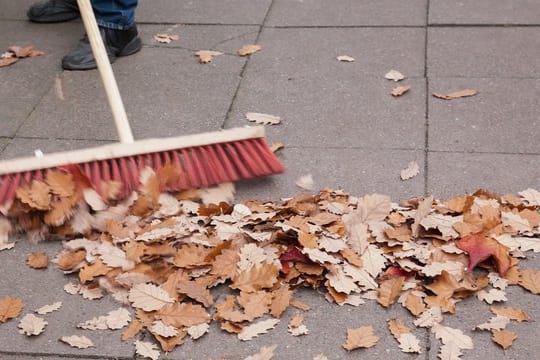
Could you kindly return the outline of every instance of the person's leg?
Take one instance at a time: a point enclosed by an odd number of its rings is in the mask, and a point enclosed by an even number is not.
[[[142,47],[142,42],[139,36],[135,22],[135,9],[137,5],[137,0],[93,0],[92,5],[100,31],[102,37],[111,63],[115,61],[117,56],[126,56],[138,52]],[[62,60],[62,65],[64,69],[71,70],[87,70],[97,68],[89,42],[86,36],[80,42],[78,46],[65,56]]]

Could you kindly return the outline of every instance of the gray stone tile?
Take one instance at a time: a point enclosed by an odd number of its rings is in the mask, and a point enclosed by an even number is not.
[[[404,2],[399,0],[381,0],[377,1],[361,0],[332,0],[332,6],[328,6],[328,2],[324,0],[274,0],[266,25],[275,26],[337,26],[392,25],[426,25],[427,0],[412,0]]]
[[[16,1],[4,0],[0,0],[0,20],[18,20],[27,19],[26,12],[29,6],[35,2],[35,0],[22,0]]]
[[[327,73],[334,73],[338,72],[351,76],[363,74],[387,81],[383,77],[392,68],[398,70],[408,77],[424,77],[425,30],[412,28],[305,28],[287,29],[265,28],[261,34],[259,42],[263,49],[250,57],[249,67],[257,76],[261,73],[267,73],[275,77],[279,76],[297,78],[306,77],[317,78]],[[337,61],[336,57],[342,55],[348,55],[355,58],[354,62],[346,63]]]
[[[259,180],[245,181],[237,184],[237,200],[243,200],[253,198],[267,200],[276,200],[280,198],[295,196],[303,190],[295,185],[295,181],[300,177],[309,174],[313,176],[315,192],[326,187],[337,189],[341,189],[355,196],[361,196],[372,193],[388,194],[395,201],[416,196],[421,196],[424,192],[424,153],[420,151],[398,150],[352,149],[329,147],[312,147],[298,148],[293,146],[289,148],[286,144],[284,149],[280,150],[278,156],[283,162],[286,169],[285,174],[264,178]],[[406,181],[401,181],[400,172],[411,160],[416,160],[422,170],[418,176]]]
[[[2,120],[0,124],[0,136],[13,136],[19,127],[33,110],[50,87],[54,85],[55,78],[60,71],[60,58],[78,41],[74,33],[78,27],[73,24],[39,25],[26,22],[12,21],[8,22],[4,21],[0,23],[0,31],[3,35],[0,40],[0,53],[6,51],[12,45],[25,46],[31,45],[45,52],[44,56],[22,59],[12,65],[1,69],[0,97],[5,104],[2,108]]]
[[[4,151],[7,146],[11,141],[11,139],[9,138],[0,138],[0,154]]]
[[[515,0],[511,1],[503,0],[465,0],[457,1],[435,0],[430,0],[429,15],[429,23],[432,24],[533,24],[540,24],[540,3],[535,0]]]
[[[480,92],[473,97],[447,101],[430,96],[429,101],[429,150],[479,152],[534,153],[540,153],[540,143],[538,139],[540,124],[538,117],[540,106],[537,101],[540,90],[540,79],[507,79],[449,78],[432,78],[429,82],[429,93],[446,93],[466,89],[475,89]]]
[[[429,173],[427,183],[428,193],[443,199],[466,193],[471,193],[481,188],[501,194],[505,194],[510,192],[515,193],[531,187],[536,189],[540,183],[540,155],[510,154],[494,154],[430,152],[428,156]]]
[[[38,149],[45,153],[59,152],[77,149],[94,147],[103,145],[107,142],[92,140],[47,139],[26,138],[15,138],[5,149],[0,155],[0,159],[10,159],[22,157],[30,157],[34,156],[34,151]]]
[[[540,45],[540,39],[537,28],[531,27],[443,27],[428,29],[428,77],[513,77],[536,78],[540,77],[540,64],[538,60]]]
[[[294,315],[303,311],[292,308],[287,309],[276,328],[250,341],[242,342],[235,335],[225,333],[214,323],[208,334],[196,341],[187,340],[185,344],[163,357],[170,360],[201,359],[242,359],[259,351],[262,346],[278,345],[274,353],[276,359],[298,359],[305,360],[310,359],[322,353],[330,359],[356,359],[360,356],[364,359],[379,359],[383,358],[400,359],[424,359],[424,354],[414,355],[402,353],[399,349],[397,343],[389,333],[386,323],[387,319],[399,317],[403,319],[411,326],[407,313],[398,305],[394,305],[388,309],[384,309],[372,300],[358,307],[353,307],[346,305],[342,307],[327,302],[324,298],[324,294],[311,290],[299,289],[293,296],[310,306],[312,310],[303,313],[305,319],[304,323],[309,330],[309,335],[294,337],[287,332],[287,324]],[[347,328],[354,328],[373,325],[374,333],[381,339],[374,347],[367,349],[360,349],[348,352],[342,346],[346,339]],[[414,333],[420,339],[424,338],[423,331],[414,329]]]
[[[425,81],[421,78],[406,79],[401,85],[406,83],[412,85],[411,91],[400,98],[393,98],[390,93],[397,83],[384,79],[384,71],[373,71],[370,76],[364,74],[361,62],[343,63],[331,57],[327,60],[313,60],[327,63],[327,67],[317,64],[308,64],[300,59],[304,54],[300,51],[276,55],[274,47],[267,52],[261,52],[252,58],[245,73],[230,116],[227,126],[242,126],[248,124],[244,114],[252,111],[280,116],[283,120],[281,124],[267,127],[268,134],[276,141],[281,141],[287,146],[311,147],[312,146],[358,148],[383,148],[416,149],[424,147],[425,133]],[[295,60],[306,65],[297,64]]]
[[[463,351],[463,359],[511,359],[516,360],[536,358],[540,348],[537,337],[540,326],[536,320],[540,314],[538,306],[538,297],[516,286],[512,286],[506,289],[508,301],[493,303],[493,306],[509,306],[525,310],[529,315],[532,321],[519,323],[513,320],[507,325],[506,329],[517,333],[518,337],[510,348],[505,351],[491,340],[491,333],[487,331],[471,331],[474,327],[488,321],[494,315],[489,309],[490,305],[473,298],[466,299],[457,305],[456,315],[446,316],[442,323],[443,325],[462,330],[464,334],[472,338],[475,349]],[[440,348],[440,342],[432,335],[430,358],[435,359]],[[535,269],[539,269],[538,262]]]
[[[4,324],[0,327],[0,352],[16,353],[21,351],[25,353],[47,354],[69,356],[94,356],[130,358],[134,354],[134,346],[129,342],[120,341],[121,330],[113,331],[89,331],[77,329],[76,325],[97,316],[104,315],[120,306],[109,297],[98,300],[86,300],[78,295],[70,295],[63,291],[63,286],[70,281],[79,281],[76,277],[66,276],[51,263],[46,270],[37,270],[29,268],[25,262],[29,254],[38,251],[45,251],[51,259],[57,254],[62,244],[58,241],[41,242],[37,244],[32,244],[26,239],[20,239],[13,250],[0,252],[0,264],[2,262],[3,274],[0,278],[0,297],[13,296],[21,298],[25,304],[25,308],[19,317]],[[40,307],[60,300],[63,305],[59,311],[40,316],[46,320],[48,324],[43,334],[33,337],[29,337],[19,334],[17,326],[22,316]],[[69,336],[74,334],[87,336],[94,342],[95,347],[82,350],[69,346],[57,340],[63,336]]]
[[[200,0],[194,1],[162,0],[140,0],[137,12],[137,21],[142,22],[165,23],[186,23],[209,24],[261,24],[271,3],[271,0]]]
[[[172,25],[141,25],[138,27],[140,35],[145,45],[154,47],[173,48],[179,48],[196,51],[201,50],[217,50],[224,53],[237,55],[237,50],[244,45],[253,43],[257,36],[259,27],[251,25],[236,26],[230,25],[227,26],[217,25],[206,26],[202,25],[187,25],[176,24]],[[175,34],[179,36],[179,40],[166,44],[159,43],[153,39],[157,33]]]
[[[200,65],[191,51],[176,48],[144,48],[140,53],[118,60],[113,67],[133,131],[136,138],[172,136],[220,129],[224,120],[237,85],[239,75],[245,59],[235,56],[223,55],[208,65]],[[63,75],[65,100],[60,100],[52,88],[19,132],[19,136],[57,138],[115,140],[116,136],[111,113],[108,107],[102,85],[97,70],[86,72],[67,72]]]
[[[47,355],[41,355],[24,353],[22,352],[16,354],[0,353],[0,358],[3,360],[65,360],[66,358],[65,356]],[[128,359],[132,359],[131,357],[127,358],[123,358],[117,357],[116,358],[110,357],[90,357],[92,358],[76,356],[76,360],[91,360],[100,359],[115,360]]]

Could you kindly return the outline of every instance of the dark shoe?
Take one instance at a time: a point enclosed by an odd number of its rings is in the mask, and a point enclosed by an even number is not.
[[[130,55],[139,51],[142,47],[142,42],[138,34],[136,24],[129,29],[125,30],[119,30],[99,27],[100,33],[104,43],[109,59],[110,63],[113,63],[117,57]],[[97,65],[94,58],[88,37],[85,35],[76,48],[69,52],[62,60],[62,67],[67,70],[86,70],[95,69]]]
[[[47,0],[45,1],[41,1],[34,4],[28,9],[27,14],[28,17],[31,21],[41,23],[50,23],[68,21],[78,18],[80,14],[76,0]]]

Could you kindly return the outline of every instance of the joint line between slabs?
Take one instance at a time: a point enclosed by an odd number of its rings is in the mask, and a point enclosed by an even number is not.
[[[425,89],[425,117],[424,128],[425,132],[424,139],[424,195],[428,197],[428,187],[429,175],[429,133],[429,89],[428,66],[428,37],[430,5],[430,0],[427,0],[426,5],[426,23],[424,35],[425,36],[424,43],[424,67]],[[426,353],[427,359],[429,358],[428,349],[426,349]]]
[[[230,117],[242,84],[243,83],[244,75],[252,55],[248,55],[243,65],[239,75],[239,80],[233,96],[223,122],[221,128],[226,128],[228,123],[230,122]],[[259,41],[262,32],[264,28],[274,3],[274,0],[272,0],[268,7],[262,22],[259,26],[259,29],[254,42],[256,45]]]

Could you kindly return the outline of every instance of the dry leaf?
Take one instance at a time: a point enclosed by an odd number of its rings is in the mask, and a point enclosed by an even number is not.
[[[27,265],[32,268],[37,269],[44,269],[48,267],[49,262],[49,258],[47,254],[43,252],[37,252],[30,254],[27,258]]]
[[[19,333],[29,336],[33,336],[41,334],[45,328],[48,323],[41,318],[37,317],[32,314],[26,314],[21,320],[18,326],[20,328]]]
[[[517,340],[517,334],[511,331],[507,330],[494,330],[492,333],[492,340],[499,345],[505,350],[509,348],[513,343],[516,338]]]
[[[364,253],[361,257],[361,259],[365,269],[370,275],[374,277],[378,276],[380,272],[384,269],[387,259],[385,258],[381,249],[374,245],[370,244]]]
[[[288,285],[282,285],[276,290],[272,292],[272,302],[270,308],[270,314],[276,318],[279,318],[287,308],[290,304],[292,297],[294,291],[290,290]]]
[[[299,187],[310,191],[314,189],[314,181],[311,174],[307,174],[307,175],[302,176],[295,181],[295,184]]]
[[[0,241],[0,251],[13,249],[15,245],[15,242],[11,243],[1,243]]]
[[[74,295],[78,294],[81,289],[81,285],[79,284],[69,283],[64,286],[63,290],[69,294]]]
[[[377,302],[383,306],[387,307],[394,303],[400,295],[404,281],[404,277],[394,277],[386,280],[380,281],[379,286],[377,290]]]
[[[159,357],[160,353],[155,344],[148,342],[138,340],[134,342],[136,350],[136,354],[137,354],[143,357],[152,359],[153,360],[157,360]]]
[[[134,337],[141,331],[144,325],[142,322],[135,318],[123,332],[121,337],[122,341],[125,341]]]
[[[81,286],[78,292],[82,295],[83,298],[90,300],[96,300],[101,298],[104,296],[102,288],[96,286],[96,287],[92,286],[92,287],[82,285],[84,286]]]
[[[473,96],[479,93],[478,92],[477,90],[469,89],[465,89],[467,90],[463,90],[446,94],[433,93],[433,96],[437,98],[447,100],[451,100],[459,98]]]
[[[154,35],[154,40],[160,43],[165,43],[167,44],[173,41],[175,41],[179,39],[179,37],[178,35],[162,33],[157,33],[159,34]]]
[[[112,268],[111,268],[106,265],[98,258],[95,263],[85,266],[79,270],[79,277],[81,284],[91,281],[96,277],[107,274]]]
[[[531,320],[528,314],[524,311],[520,309],[509,307],[497,307],[493,306],[489,309],[496,315],[506,317],[512,320],[515,320],[519,322]]]
[[[399,97],[403,95],[408,92],[411,88],[413,86],[409,85],[405,85],[401,86],[398,86],[394,88],[391,92],[391,95],[395,97]],[[403,174],[403,171],[402,172]]]
[[[402,180],[407,180],[412,178],[419,174],[419,166],[417,162],[415,161],[411,161],[406,168],[401,171],[400,176]]]
[[[270,360],[273,358],[274,354],[274,350],[276,349],[277,345],[272,345],[274,346],[270,346],[266,347],[266,346],[261,347],[260,351],[257,353],[253,355],[247,357],[243,360]]]
[[[156,318],[162,320],[165,324],[173,326],[177,328],[188,327],[208,322],[210,317],[203,306],[197,304],[181,303],[174,302],[176,303],[166,305],[156,314]]]
[[[540,206],[540,192],[534,189],[530,188],[529,188],[525,190],[517,193],[531,206]]]
[[[479,300],[482,300],[489,304],[491,304],[494,302],[498,302],[507,301],[506,294],[504,291],[497,289],[490,289],[489,291],[481,290],[477,291],[477,296]]]
[[[198,339],[208,332],[210,326],[206,323],[201,323],[203,324],[195,325],[191,326],[186,329],[187,332],[191,337],[194,340]]]
[[[272,329],[279,323],[280,319],[266,319],[268,320],[263,320],[245,327],[239,334],[238,332],[238,338],[243,341],[251,340],[256,337],[267,332]]]
[[[9,320],[18,317],[25,305],[21,299],[15,297],[11,297],[7,296],[8,297],[0,298],[0,323],[3,323]]]
[[[215,56],[218,56],[223,54],[222,52],[209,50],[200,50],[195,53],[195,55],[199,57],[199,62],[203,64],[211,63]]]
[[[347,338],[344,344],[341,345],[346,349],[350,351],[359,348],[368,348],[374,346],[378,342],[379,338],[375,335],[373,331],[373,327],[371,326],[365,326],[353,329],[347,329]]]
[[[277,143],[272,143],[269,147],[269,148],[273,154],[280,150],[284,148],[284,144],[280,142],[275,142]]]
[[[130,289],[128,299],[132,303],[134,307],[143,309],[145,311],[152,311],[159,310],[168,303],[173,303],[174,301],[165,290],[155,285],[151,284],[138,284]]]
[[[76,347],[80,349],[85,349],[94,346],[93,342],[88,338],[84,336],[81,336],[73,335],[71,336],[64,336],[60,338],[60,341],[64,342],[68,344],[73,347]]]
[[[245,45],[241,47],[238,51],[238,54],[241,56],[247,56],[257,52],[261,50],[262,48],[262,46],[255,44],[251,44],[249,45]]]
[[[245,114],[245,115],[248,121],[258,123],[256,124],[269,125],[276,125],[281,123],[281,118],[278,116],[267,114],[261,113],[249,112]]]
[[[55,303],[38,308],[40,309],[35,310],[35,312],[41,315],[43,315],[56,311],[61,308],[62,304],[62,302],[55,302]]]
[[[463,333],[461,330],[448,327],[435,323],[432,327],[431,331],[435,334],[436,338],[440,339],[443,344],[453,344],[462,349],[473,349],[473,343],[471,338]]]
[[[337,60],[343,62],[353,62],[356,60],[352,57],[347,55],[341,55],[337,57]]]
[[[540,294],[540,272],[532,269],[524,269],[520,273],[519,285],[526,289],[534,294]]]
[[[498,316],[493,317],[488,320],[488,322],[481,324],[475,327],[475,329],[492,331],[490,330],[501,330],[505,328],[506,326],[510,321],[511,320],[507,317],[503,316],[496,315]]]
[[[170,325],[167,325],[163,323],[164,322],[158,320],[153,323],[149,329],[153,334],[156,334],[160,336],[168,338],[169,337],[173,337],[178,335],[178,329]]]
[[[385,78],[389,80],[392,80],[396,82],[401,80],[405,79],[405,76],[401,73],[398,71],[393,69],[391,70],[385,74]]]

